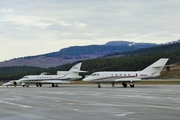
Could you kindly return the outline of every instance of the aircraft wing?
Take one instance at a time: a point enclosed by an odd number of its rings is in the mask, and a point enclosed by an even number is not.
[[[66,83],[70,83],[70,81],[66,81],[58,80],[48,80],[44,81],[40,81],[40,83],[47,83],[51,84],[52,83],[59,84]]]
[[[135,78],[123,78],[115,79],[115,82],[122,82],[120,81],[124,82],[128,81],[126,82],[131,81],[133,81],[131,82],[136,81],[141,81],[141,79],[139,78],[133,77]]]

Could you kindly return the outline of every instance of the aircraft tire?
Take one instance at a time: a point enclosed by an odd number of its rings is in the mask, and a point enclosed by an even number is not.
[[[113,87],[115,87],[115,83],[113,81],[112,86]]]
[[[98,84],[98,88],[101,88],[101,86],[99,82]]]
[[[130,87],[133,88],[134,88],[134,84],[130,84]]]
[[[126,88],[127,86],[127,84],[126,83],[122,83],[123,87]]]

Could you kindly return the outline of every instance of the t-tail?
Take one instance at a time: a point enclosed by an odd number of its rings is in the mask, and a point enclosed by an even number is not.
[[[167,58],[162,58],[160,59],[149,66],[140,72],[143,73],[148,73],[152,76],[150,77],[155,77],[160,76],[160,73],[165,65],[169,59]]]
[[[78,74],[80,73],[84,73],[88,71],[83,71],[79,70],[81,69],[82,62],[79,63],[74,65],[68,72],[69,79],[70,77],[73,81],[76,80],[78,80],[82,78],[83,77]],[[73,80],[73,79],[74,79],[75,80]]]
[[[76,64],[68,71],[71,72],[78,73],[82,72],[86,72],[88,71],[83,71],[79,70],[81,69],[82,62],[80,62]]]

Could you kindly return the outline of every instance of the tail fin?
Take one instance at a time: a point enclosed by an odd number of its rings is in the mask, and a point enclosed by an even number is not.
[[[167,58],[162,58],[160,59],[149,66],[143,70],[141,71],[143,72],[152,74],[156,75],[160,75],[160,73],[165,65],[169,59]]]
[[[70,72],[78,73],[83,72],[88,72],[86,71],[82,71],[80,70],[82,63],[82,62],[79,63],[74,65],[69,71]]]
[[[70,73],[68,75],[71,79],[75,79],[72,81],[77,80],[78,80],[82,78],[83,77],[78,74],[84,72],[85,72],[87,71],[82,71],[80,70],[82,63],[81,61],[80,63],[76,64],[70,69],[68,73]]]
[[[79,71],[81,67],[82,63],[82,62],[79,63],[74,65],[69,71],[75,72],[73,71]]]

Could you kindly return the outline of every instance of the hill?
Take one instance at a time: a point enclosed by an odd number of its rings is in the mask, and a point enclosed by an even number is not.
[[[105,57],[112,57],[127,56],[131,56],[144,55],[148,54],[163,53],[167,53],[172,51],[176,51],[180,50],[180,40],[179,40],[177,41],[176,41],[168,43],[153,47],[139,49],[135,50],[122,52],[118,52],[106,55]]]
[[[49,53],[35,56],[31,56],[19,58],[16,58],[2,62],[0,62],[0,67],[7,66],[30,66],[39,67],[43,68],[54,67],[65,64],[70,63],[72,63],[76,61],[81,61],[83,60],[96,58],[101,57],[105,55],[110,54],[117,52],[123,52],[131,50],[136,50],[142,48],[146,48],[156,46],[158,46],[158,44],[146,43],[138,43],[123,41],[111,41],[113,42],[109,42],[103,45],[97,45],[79,46],[73,46],[66,48],[59,50],[61,51]]]

